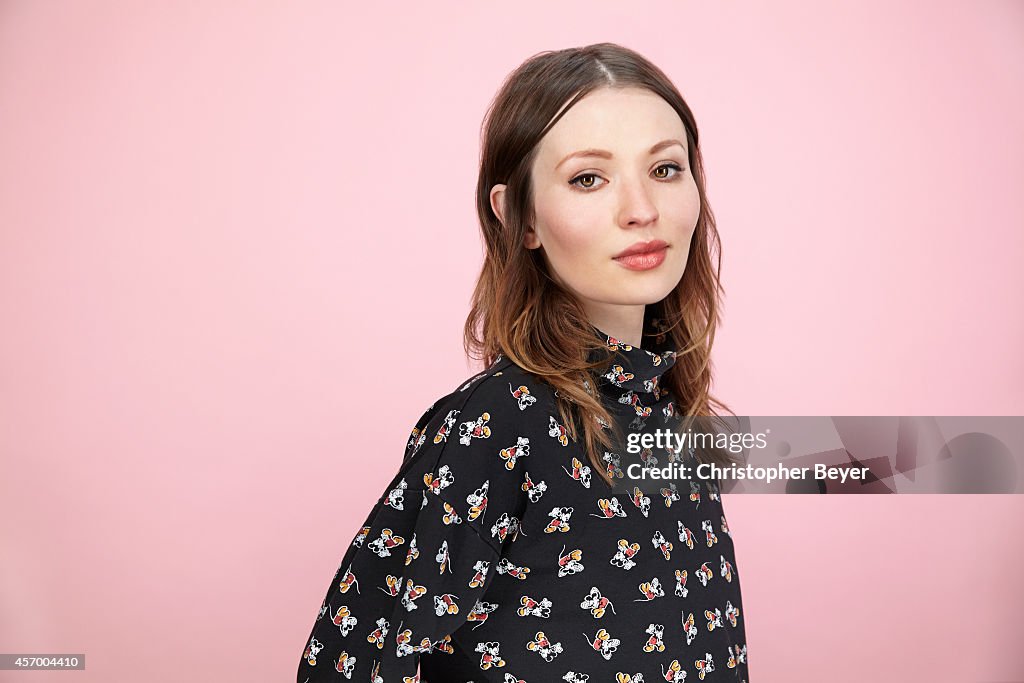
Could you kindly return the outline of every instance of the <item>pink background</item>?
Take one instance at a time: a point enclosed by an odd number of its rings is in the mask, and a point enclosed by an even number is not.
[[[37,2],[7,0],[0,5],[0,330],[0,652],[86,652],[88,670],[76,673],[0,674],[2,681],[292,681],[313,619],[344,550],[398,465],[408,431],[428,405],[478,369],[463,359],[459,336],[481,251],[473,205],[479,126],[486,106],[507,73],[535,52],[609,40],[640,50],[671,75],[695,111],[724,250],[725,322],[716,341],[717,394],[741,414],[1024,414],[1024,210],[1018,190],[1024,185],[1024,6],[1016,2],[668,3],[419,3]],[[738,550],[752,681],[992,681],[1024,678],[1019,649],[1024,496],[776,497],[731,495],[725,505]]]

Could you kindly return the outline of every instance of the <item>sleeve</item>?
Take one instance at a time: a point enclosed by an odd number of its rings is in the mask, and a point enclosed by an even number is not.
[[[515,394],[497,377],[486,379],[468,390],[468,398],[442,405],[433,419],[414,428],[400,473],[380,498],[346,553],[321,607],[299,664],[297,683],[350,680],[377,683],[402,683],[415,680],[421,654],[437,651],[452,653],[451,634],[467,621],[483,621],[496,606],[483,600],[508,545],[515,539],[527,503],[523,458],[528,456],[531,436],[526,429],[531,411],[523,411]]]

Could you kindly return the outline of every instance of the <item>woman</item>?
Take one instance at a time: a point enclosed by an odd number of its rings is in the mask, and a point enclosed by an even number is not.
[[[746,643],[734,552],[716,482],[649,479],[636,474],[673,463],[726,460],[721,453],[633,447],[636,434],[683,429],[688,416],[715,415],[709,358],[718,316],[717,233],[705,196],[697,129],[690,110],[665,75],[640,55],[611,43],[539,54],[512,73],[496,97],[485,122],[477,201],[487,253],[465,329],[467,351],[480,353],[490,366],[433,403],[412,430],[403,464],[346,553],[325,598],[299,665],[298,681],[488,681],[542,683],[555,680],[630,683],[657,680],[747,681]]]

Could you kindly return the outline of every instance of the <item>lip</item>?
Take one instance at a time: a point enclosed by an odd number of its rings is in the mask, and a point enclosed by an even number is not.
[[[640,254],[645,254],[658,251],[665,248],[669,245],[663,240],[653,240],[645,242],[637,242],[612,258],[619,259],[628,256]]]
[[[632,254],[614,259],[619,264],[628,269],[638,271],[643,271],[653,269],[661,265],[665,259],[667,248],[663,248],[658,250]]]

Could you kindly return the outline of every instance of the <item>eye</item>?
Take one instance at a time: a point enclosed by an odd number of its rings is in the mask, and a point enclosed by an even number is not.
[[[569,185],[574,185],[583,189],[588,190],[592,189],[597,186],[595,182],[599,179],[597,175],[593,173],[583,173],[569,181]]]
[[[666,171],[670,169],[674,170],[676,176],[682,172],[682,168],[676,163],[667,163],[659,166],[655,169],[655,177],[659,179],[666,179],[674,176],[658,173],[664,170]]]

